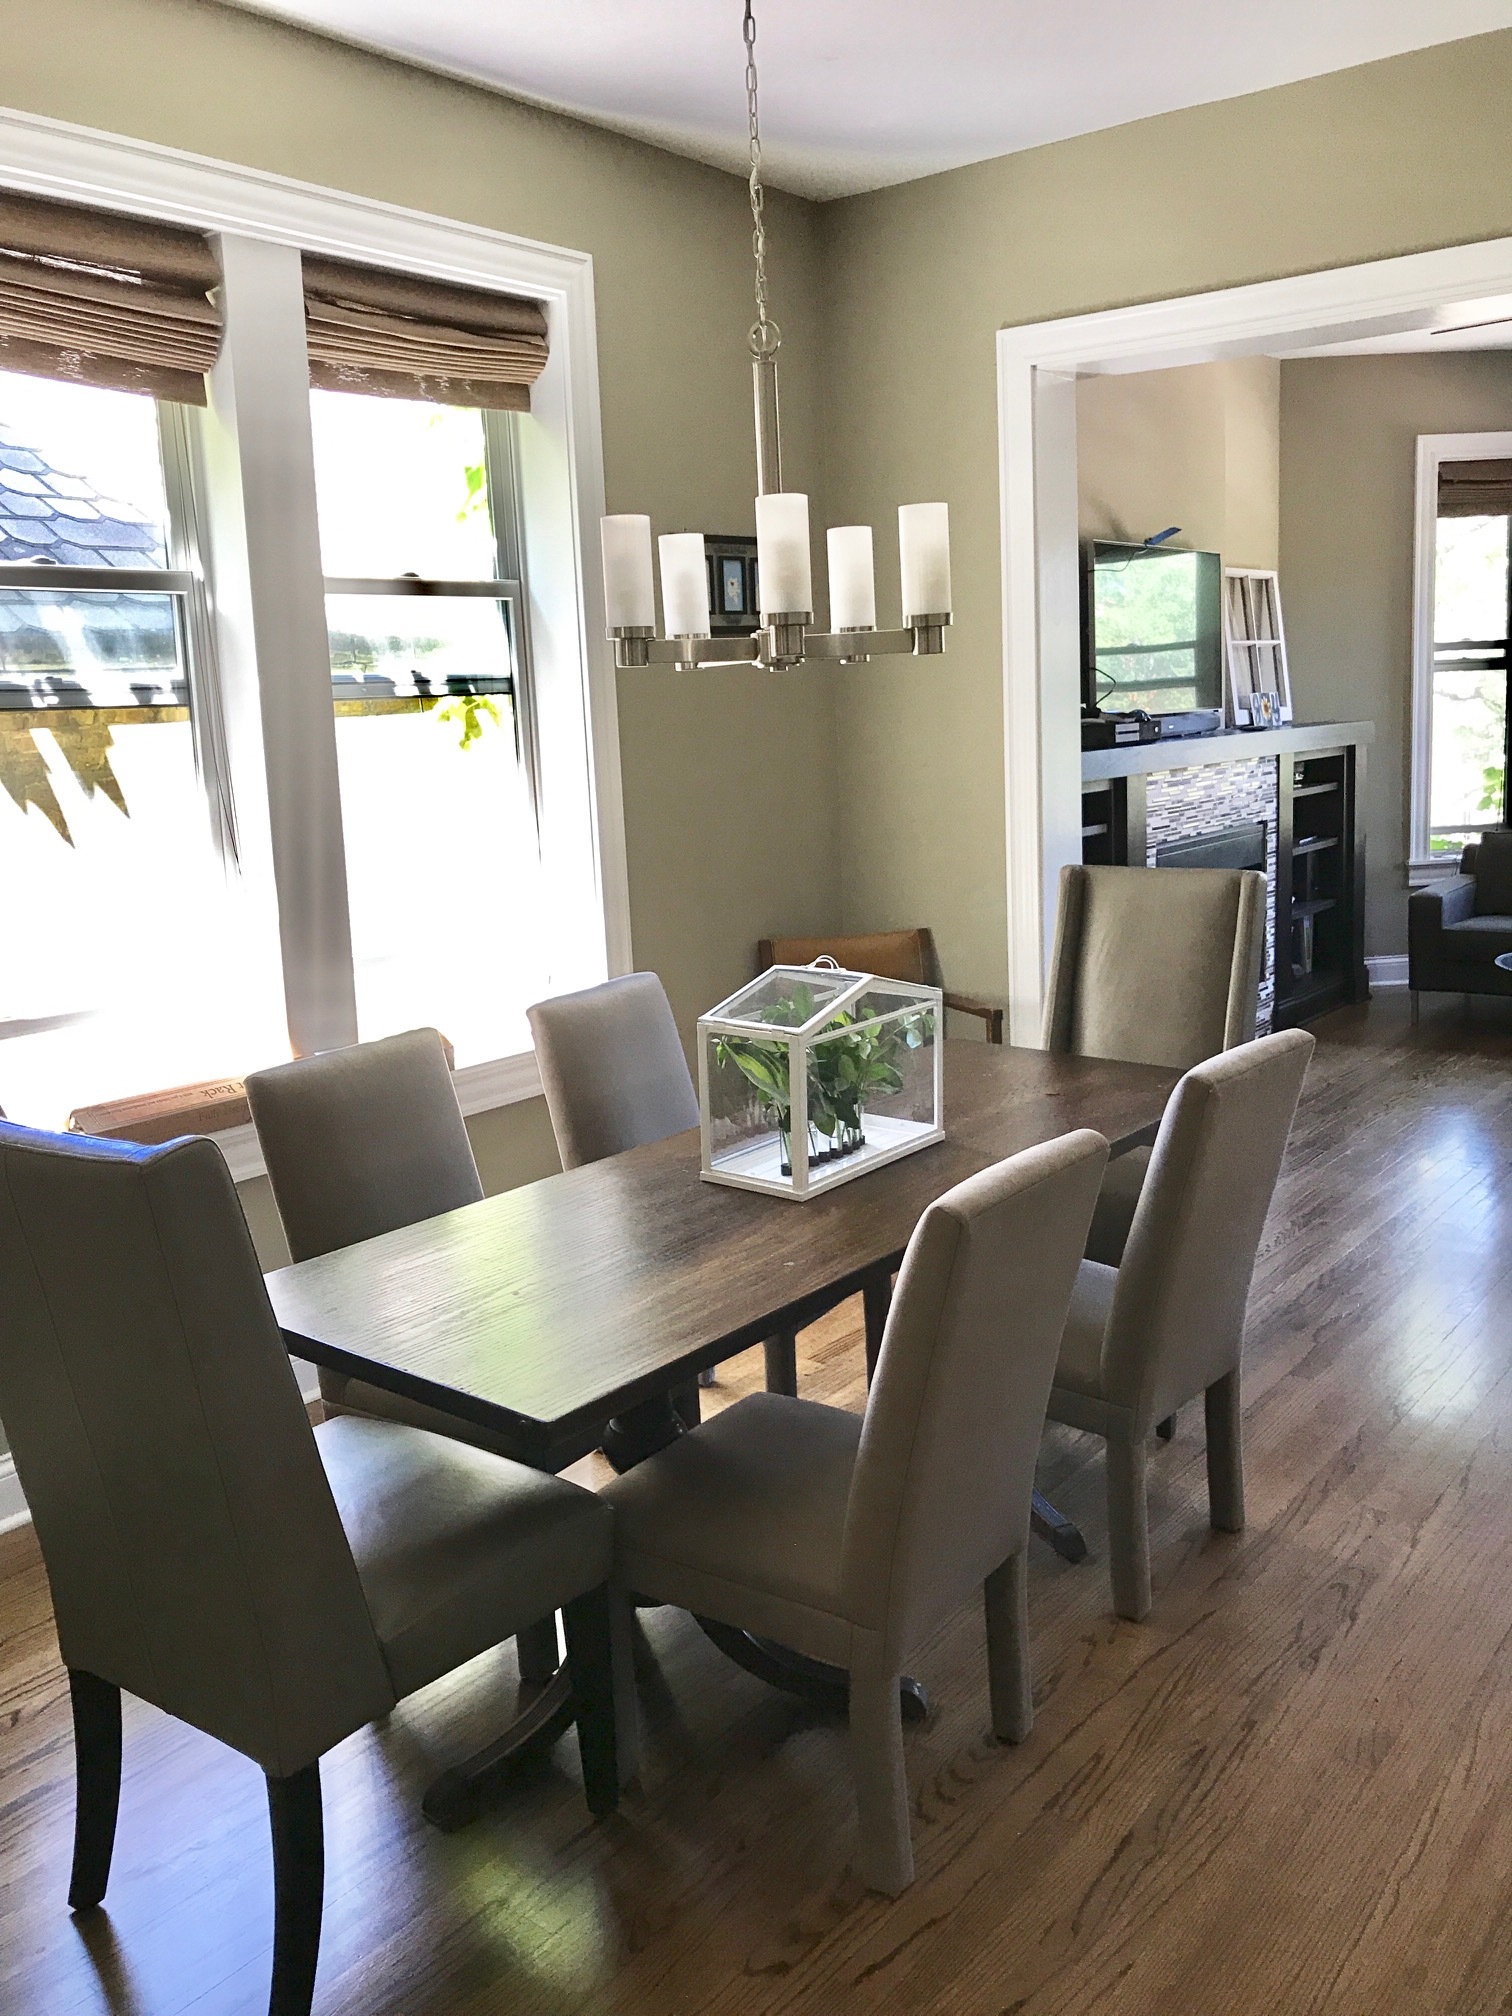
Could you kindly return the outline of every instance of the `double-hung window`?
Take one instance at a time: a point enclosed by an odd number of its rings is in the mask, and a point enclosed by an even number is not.
[[[448,1033],[461,1065],[482,1062],[527,1047],[524,1008],[548,988],[521,541],[513,414],[345,392],[315,391],[311,405],[358,1029],[365,1040],[431,1021]]]
[[[601,500],[577,494],[586,409],[549,349],[547,310],[498,269],[519,258],[570,277],[572,256],[466,243],[466,285],[401,269],[417,242],[444,268],[453,227],[394,217],[395,267],[313,258],[288,241],[116,217],[0,191],[0,396],[0,1106],[13,1118],[57,1128],[79,1108],[240,1076],[290,1055],[432,1023],[453,1041],[468,1111],[529,1092],[527,1004],[544,994],[602,978],[611,955],[595,723],[612,743],[612,702],[591,690],[581,551]],[[389,228],[336,197],[309,198],[316,239],[358,243]]]
[[[128,1093],[212,1076],[279,1046],[278,972],[272,938],[239,888],[228,804],[217,786],[214,646],[199,572],[187,412],[149,396],[0,371],[0,872],[5,922],[0,937],[0,1103],[12,1116],[60,1127],[74,1108]]]
[[[1512,462],[1444,463],[1439,470],[1439,505],[1436,523],[1431,684],[1431,761],[1428,840],[1431,855],[1452,857],[1483,828],[1508,822],[1509,676],[1512,665]]]

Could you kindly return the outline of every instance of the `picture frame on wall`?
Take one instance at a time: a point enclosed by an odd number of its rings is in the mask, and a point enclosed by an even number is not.
[[[720,535],[706,537],[705,545],[709,579],[711,627],[712,634],[752,634],[759,626],[759,573],[755,538]]]

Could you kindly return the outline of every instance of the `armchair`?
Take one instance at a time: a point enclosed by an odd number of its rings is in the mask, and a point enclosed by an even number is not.
[[[1409,977],[1413,1021],[1418,1019],[1422,990],[1512,996],[1512,974],[1496,966],[1497,956],[1512,952],[1512,828],[1487,830],[1480,842],[1463,849],[1457,876],[1437,886],[1413,891],[1408,901]]]

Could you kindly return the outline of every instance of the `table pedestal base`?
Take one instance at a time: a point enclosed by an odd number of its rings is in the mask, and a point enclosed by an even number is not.
[[[425,1818],[444,1832],[456,1831],[473,1821],[506,1780],[511,1768],[547,1752],[576,1721],[576,1704],[565,1664],[500,1738],[459,1765],[444,1772],[427,1789],[421,1805]]]
[[[846,1716],[849,1706],[849,1675],[843,1668],[811,1658],[775,1642],[718,1621],[696,1615],[695,1621],[714,1645],[738,1665],[769,1684],[794,1695],[823,1712]],[[900,1682],[900,1710],[905,1721],[921,1722],[927,1717],[929,1706],[927,1692],[918,1680],[905,1675]]]

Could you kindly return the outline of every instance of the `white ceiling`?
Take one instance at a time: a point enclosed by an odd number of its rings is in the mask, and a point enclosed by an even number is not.
[[[757,0],[763,131],[770,182],[818,198],[853,193],[1186,106],[1205,103],[1512,25],[1512,0]],[[723,167],[743,167],[746,145],[740,0],[233,0],[238,4],[501,88]]]

